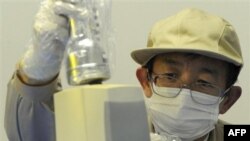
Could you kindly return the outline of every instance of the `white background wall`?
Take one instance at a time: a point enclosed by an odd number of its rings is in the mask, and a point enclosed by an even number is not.
[[[116,56],[115,61],[116,63],[112,78],[105,83],[113,83],[132,84],[139,85],[135,76],[135,71],[138,65],[134,63],[130,57],[130,53],[133,49],[140,48],[144,48],[146,44],[147,35],[153,23],[157,20],[173,14],[183,8],[190,7],[195,7],[200,8],[223,17],[234,25],[239,36],[241,43],[245,64],[238,81],[237,85],[241,85],[243,89],[243,94],[239,101],[231,108],[229,112],[222,116],[223,119],[236,124],[250,124],[250,106],[249,102],[250,98],[250,94],[248,90],[250,82],[249,71],[250,73],[250,47],[250,2],[246,0],[170,0],[113,0],[113,23],[115,30],[115,35],[117,39],[115,52]],[[0,114],[0,141],[7,141],[4,130],[3,125],[4,111],[7,83],[13,73],[16,63],[23,53],[30,38],[33,18],[39,6],[40,0],[1,0],[0,5],[0,45],[1,49],[0,62]],[[65,80],[64,70],[62,70],[62,78],[65,88],[68,87]]]

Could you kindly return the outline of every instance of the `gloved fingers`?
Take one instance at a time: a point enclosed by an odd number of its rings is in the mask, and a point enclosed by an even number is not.
[[[41,34],[46,34],[47,32],[59,30],[63,30],[63,28],[67,30],[69,30],[69,26],[68,21],[66,17],[70,17],[78,19],[82,19],[86,18],[88,14],[88,10],[79,6],[77,6],[71,3],[67,2],[58,1],[52,0],[46,0],[41,3],[41,6],[35,18],[34,29],[38,35]]]
[[[67,17],[70,17],[78,19],[83,20],[89,15],[89,11],[88,11],[86,6],[84,9],[83,4],[76,4],[76,5],[72,3],[60,1],[56,1],[54,7],[54,12],[59,15],[63,15]]]
[[[63,16],[57,14],[54,10],[55,0],[44,0],[41,4],[40,8],[37,14],[36,13],[35,21],[36,23],[40,23],[41,25],[42,26],[47,24],[48,23],[52,23],[65,28],[68,28],[68,22],[67,18],[66,18]]]
[[[60,47],[65,49],[66,43],[67,45],[69,35],[69,31],[67,29],[63,29],[63,28],[48,26],[52,29],[43,30],[42,32],[38,30],[38,28],[35,29],[33,33],[33,40],[32,44],[33,44],[41,50],[42,49],[52,48],[54,47],[53,45],[54,41],[56,41],[61,42],[62,46]]]
[[[46,0],[42,2],[39,10],[37,14],[36,13],[35,21],[33,25],[33,37],[33,44],[37,44],[37,47],[40,47],[44,49],[46,48],[50,46],[48,46],[46,47],[45,44],[54,40],[57,40],[62,42],[64,46],[62,47],[65,47],[69,37],[69,26],[67,18],[65,16],[59,15],[54,11],[55,5],[55,0]],[[65,5],[70,5],[70,3],[65,3]],[[58,1],[56,2],[61,2],[59,1]],[[35,37],[35,41],[34,39]]]

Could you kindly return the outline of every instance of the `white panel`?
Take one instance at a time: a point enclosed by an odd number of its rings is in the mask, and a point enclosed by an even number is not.
[[[58,141],[67,141],[71,140],[78,141],[149,141],[149,128],[147,122],[148,122],[146,112],[144,101],[144,98],[139,87],[134,87],[122,85],[92,85],[86,86],[78,87],[67,89],[57,93],[54,98],[55,104],[56,130],[56,137]]]

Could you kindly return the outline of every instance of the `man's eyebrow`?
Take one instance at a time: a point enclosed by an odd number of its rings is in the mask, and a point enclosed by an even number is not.
[[[218,70],[210,67],[202,67],[200,70],[200,72],[209,74],[212,75],[216,80],[218,78],[219,72]]]

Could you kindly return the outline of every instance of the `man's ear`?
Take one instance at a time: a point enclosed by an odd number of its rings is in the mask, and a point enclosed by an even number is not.
[[[141,67],[137,69],[136,74],[137,78],[139,81],[143,89],[144,93],[146,97],[151,97],[152,95],[152,93],[149,81],[147,76],[148,74],[147,75],[147,70],[148,69],[144,68]]]
[[[241,87],[237,86],[232,86],[230,90],[226,95],[220,104],[219,109],[219,113],[222,114],[226,113],[231,107],[239,98],[240,97],[242,92]]]

